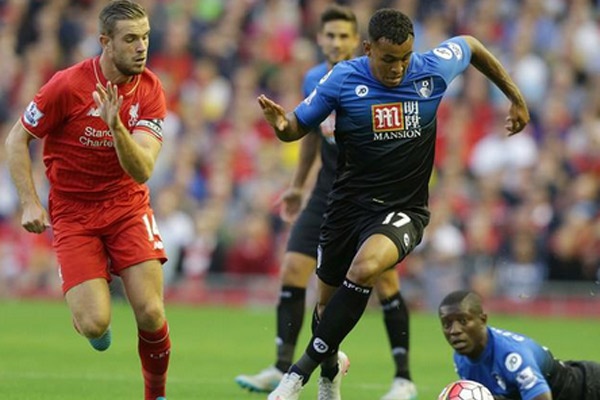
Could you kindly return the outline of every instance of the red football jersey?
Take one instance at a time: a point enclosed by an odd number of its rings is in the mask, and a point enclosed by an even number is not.
[[[52,192],[74,200],[94,201],[112,198],[117,192],[143,190],[147,190],[145,185],[137,184],[120,166],[110,130],[100,116],[92,95],[98,82],[105,86],[107,82],[100,69],[98,56],[79,63],[67,69],[58,72],[42,87],[21,117],[21,122],[25,129],[37,138],[44,139],[43,159]],[[142,74],[135,76],[132,81],[118,86],[119,94],[123,96],[123,102],[120,114],[121,120],[130,132],[143,131],[162,141],[162,123],[166,115],[166,102],[163,88],[157,77],[146,68]]]

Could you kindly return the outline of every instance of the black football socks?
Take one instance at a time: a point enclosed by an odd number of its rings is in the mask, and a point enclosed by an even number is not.
[[[334,293],[326,307],[316,330],[304,354],[317,364],[307,362],[301,364],[305,358],[304,355],[298,363],[300,369],[310,374],[317,366],[327,358],[337,353],[340,343],[354,327],[364,312],[366,308],[372,288],[358,285],[345,278],[342,284]]]
[[[400,293],[398,292],[392,296],[380,302],[384,313],[384,321],[392,353],[396,367],[395,377],[399,377],[411,380],[408,362],[409,346],[409,311]]]
[[[276,348],[277,359],[275,367],[281,371],[286,372],[292,364],[294,354],[298,338],[303,322],[305,306],[306,289],[301,287],[283,286],[281,289],[279,301],[277,308],[277,335]]]

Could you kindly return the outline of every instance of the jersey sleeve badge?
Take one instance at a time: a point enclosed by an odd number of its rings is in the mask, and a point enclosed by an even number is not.
[[[463,58],[463,52],[461,47],[457,44],[453,42],[448,42],[447,45],[448,47],[456,57],[459,61],[460,60]]]
[[[434,54],[439,57],[445,60],[451,60],[453,56],[453,54],[451,50],[446,47],[438,47],[433,50]]]
[[[517,375],[516,379],[518,383],[522,388],[526,390],[530,389],[537,383],[538,379],[533,371],[530,367],[526,367]]]
[[[27,107],[23,115],[23,119],[25,123],[33,127],[38,126],[39,122],[44,116],[44,115],[39,109],[36,103],[32,101]]]

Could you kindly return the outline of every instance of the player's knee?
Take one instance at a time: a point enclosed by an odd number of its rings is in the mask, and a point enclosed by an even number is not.
[[[373,287],[381,271],[378,263],[374,260],[370,260],[364,259],[365,260],[356,261],[352,263],[349,270],[347,275],[348,279],[353,282],[362,286]]]
[[[286,257],[282,265],[282,281],[284,285],[299,287],[306,287],[313,273],[315,267],[314,265],[297,259],[292,257]]]
[[[94,318],[90,317],[91,318],[81,318],[76,321],[76,327],[80,334],[90,339],[99,338],[108,330],[110,322],[108,318],[98,317]]]
[[[153,330],[159,328],[164,322],[164,307],[158,302],[148,302],[135,309],[136,320],[140,328],[144,330]]]

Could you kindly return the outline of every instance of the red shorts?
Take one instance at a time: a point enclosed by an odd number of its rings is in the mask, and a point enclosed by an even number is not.
[[[167,261],[165,250],[150,206],[148,190],[120,195],[104,201],[94,202],[76,202],[57,195],[50,195],[49,208],[54,238],[54,246],[58,259],[63,293],[83,282],[97,277],[111,281],[111,274],[119,275],[122,270],[145,261],[157,259],[162,263]]]

